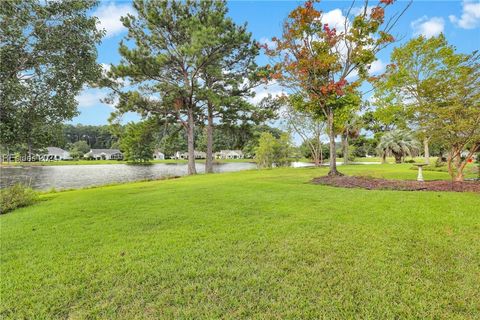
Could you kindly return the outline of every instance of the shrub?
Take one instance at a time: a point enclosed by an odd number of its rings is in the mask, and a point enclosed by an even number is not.
[[[255,151],[256,155],[256,162],[260,168],[270,168],[274,165],[276,139],[273,135],[267,132],[265,132],[260,135],[259,144]]]
[[[259,144],[256,150],[256,161],[260,169],[261,168],[272,168],[274,164],[278,167],[286,167],[290,165],[290,157],[292,152],[292,148],[290,140],[290,136],[287,134],[282,134],[277,140],[271,133],[265,132],[261,134],[259,140]]]
[[[16,184],[12,186],[1,190],[0,191],[0,214],[4,214],[17,208],[28,206],[32,204],[37,201],[38,197],[38,193],[26,186],[22,184]]]

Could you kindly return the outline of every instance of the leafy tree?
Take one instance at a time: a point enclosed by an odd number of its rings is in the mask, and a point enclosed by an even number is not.
[[[259,125],[257,126],[253,126],[246,137],[245,142],[242,148],[241,148],[247,157],[252,157],[255,155],[257,147],[259,143],[260,138],[263,133],[268,133],[277,139],[280,137],[283,131],[277,128],[266,125]]]
[[[379,140],[381,136],[385,133],[393,130],[398,128],[396,125],[391,119],[395,119],[390,117],[384,118],[382,114],[378,113],[381,109],[378,108],[374,110],[367,110],[362,116],[362,121],[364,125],[364,129],[370,131],[374,134],[375,139]]]
[[[357,93],[351,92],[337,99],[336,103],[339,105],[334,108],[337,110],[337,116],[334,125],[335,131],[341,136],[342,153],[343,163],[347,165],[352,154],[350,149],[349,151],[349,139],[358,137],[358,136],[363,125],[363,123],[357,113],[360,109],[360,105],[361,101],[360,97]]]
[[[124,154],[127,161],[138,162],[147,162],[153,159],[153,155],[155,147],[152,126],[152,122],[146,121],[135,123],[131,122],[126,125],[124,132],[120,140],[120,147]]]
[[[93,83],[99,77],[101,68],[96,62],[97,54],[96,46],[100,43],[103,32],[97,30],[97,19],[86,14],[95,6],[96,1],[57,1],[12,0],[0,2],[0,112],[2,120],[0,124],[0,133],[1,143],[8,146],[26,144],[30,153],[47,145],[53,131],[49,129],[67,119],[71,119],[77,112],[77,103],[75,98],[85,84]]]
[[[260,135],[258,143],[258,147],[256,148],[255,153],[256,162],[260,168],[272,168],[275,161],[275,155],[276,139],[271,133],[265,132]]]
[[[391,56],[391,63],[388,67],[385,76],[381,77],[375,86],[375,98],[377,106],[376,114],[386,122],[394,123],[396,128],[404,129],[408,127],[416,129],[418,136],[423,140],[425,161],[429,164],[429,146],[431,135],[422,128],[421,123],[430,120],[425,118],[425,114],[419,113],[419,109],[430,108],[430,103],[439,93],[439,88],[434,84],[438,81],[439,73],[446,65],[447,61],[455,55],[453,46],[449,46],[443,34],[436,37],[426,38],[422,36],[411,40],[402,46],[394,49]]]
[[[259,140],[258,145],[255,151],[256,155],[256,162],[260,168],[271,168],[274,164],[279,167],[284,166],[290,166],[290,156],[292,152],[292,146],[290,136],[288,133],[282,133],[279,138],[275,138],[271,133],[267,132],[263,132],[260,136]]]
[[[362,135],[361,135],[352,141],[352,145],[353,147],[354,145],[355,149],[352,154],[356,157],[365,157],[369,155],[373,155],[375,152],[378,142],[379,141],[375,138],[368,138]]]
[[[402,163],[407,155],[413,156],[414,153],[419,150],[419,145],[418,141],[414,139],[411,133],[405,130],[398,129],[389,132],[382,136],[377,148],[382,158],[382,163],[386,163],[386,157],[390,154],[394,156],[396,163]]]
[[[107,125],[101,125],[97,126],[93,125],[85,125],[79,124],[75,125],[69,124],[64,124],[62,129],[63,133],[63,144],[60,142],[56,143],[57,146],[64,147],[68,144],[72,144],[79,141],[85,141],[90,148],[112,148],[116,145],[117,140],[116,136],[111,132],[111,127]]]
[[[392,0],[382,0],[375,6],[368,11],[369,2],[365,1],[362,9],[351,21],[354,2],[350,6],[343,25],[343,30],[337,30],[322,22],[323,12],[314,8],[315,1],[307,1],[290,13],[283,25],[282,39],[273,38],[274,46],[266,49],[266,54],[279,59],[278,63],[271,68],[273,72],[272,78],[277,79],[285,86],[303,95],[313,113],[322,115],[326,118],[330,143],[330,168],[329,175],[339,175],[336,167],[334,119],[337,109],[343,105],[338,102],[347,92],[353,92],[368,75],[368,68],[375,60],[375,54],[394,40],[389,33],[401,14],[396,15],[385,23],[385,8],[394,2]],[[358,73],[359,79],[349,83],[346,78],[354,73]]]
[[[410,126],[418,131],[418,136],[424,140],[425,158],[428,163],[430,141],[441,144],[449,151],[447,161],[450,174],[454,180],[463,181],[463,171],[467,162],[480,147],[480,76],[480,55],[477,51],[470,54],[457,54],[453,46],[449,45],[444,36],[440,36],[427,39],[423,37],[413,39],[401,47],[395,49],[392,54],[392,64],[388,67],[384,78],[376,87],[376,95],[384,99],[389,99],[399,109],[403,110],[403,116],[411,122]],[[463,158],[461,153],[468,149],[467,157]]]
[[[277,167],[286,167],[290,165],[291,161],[290,162],[291,155],[293,151],[290,134],[288,133],[284,133],[275,141],[274,150],[274,162]]]
[[[308,159],[311,159],[315,161],[314,157],[316,156],[312,154],[312,150],[310,144],[310,143],[314,144],[318,144],[318,140],[317,139],[313,139],[309,142],[302,142],[299,148],[302,156]],[[318,150],[322,157],[322,160],[328,158],[329,156],[329,147],[327,144],[323,144],[320,146],[314,146],[319,149]],[[323,161],[318,164],[320,165],[324,162]]]
[[[421,122],[421,128],[430,134],[433,139],[442,143],[448,150],[447,162],[449,173],[454,181],[463,181],[464,177],[463,171],[473,156],[480,148],[480,55],[477,51],[471,54],[456,54],[452,59],[448,59],[445,67],[440,73],[439,81],[435,83],[440,92],[428,104],[419,109],[420,117],[427,120]],[[467,154],[462,155],[463,151]]]
[[[75,159],[78,159],[82,157],[87,153],[89,152],[91,148],[90,147],[86,141],[80,140],[82,141],[78,141],[70,145],[69,152],[70,152],[70,156]]]
[[[282,115],[286,122],[287,128],[291,131],[296,133],[302,140],[302,144],[308,148],[308,154],[313,160],[316,166],[320,166],[322,164],[324,156],[323,151],[323,147],[321,137],[325,132],[325,121],[320,117],[307,111],[301,97],[297,95],[293,95],[289,97],[285,110]]]

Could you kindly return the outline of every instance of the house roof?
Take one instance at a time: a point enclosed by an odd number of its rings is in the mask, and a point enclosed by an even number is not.
[[[120,150],[116,149],[91,149],[89,153],[93,155],[100,155],[102,154],[109,155],[121,153]]]
[[[68,151],[62,149],[57,147],[47,147],[48,154],[51,155],[64,155],[66,152],[68,155]]]
[[[239,154],[243,154],[242,150],[221,150],[220,153],[224,154],[235,153]]]

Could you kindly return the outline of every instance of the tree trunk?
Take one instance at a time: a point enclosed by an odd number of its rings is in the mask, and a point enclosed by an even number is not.
[[[29,137],[28,140],[28,153],[26,159],[24,160],[28,162],[32,161],[33,148],[31,140],[31,137]]]
[[[382,152],[381,157],[381,162],[382,164],[386,164],[387,162],[386,160],[387,154],[386,152]]]
[[[401,154],[394,154],[395,160],[395,161],[397,164],[401,164],[402,163],[402,159],[403,155]]]
[[[342,145],[343,163],[344,165],[348,164],[348,143],[348,133],[346,133],[341,135],[342,141]]]
[[[205,172],[208,173],[213,173],[213,107],[211,103],[209,101],[207,109],[207,144],[206,153]]]
[[[452,156],[453,152],[451,152],[453,151],[449,152],[447,159],[447,164],[448,172],[452,179],[454,179],[454,174],[452,166]]]
[[[331,176],[341,176],[342,174],[337,170],[336,161],[336,150],[335,139],[333,111],[330,108],[327,112],[328,133],[329,139],[330,154],[329,165],[329,170],[328,175]]]
[[[194,143],[194,124],[193,109],[190,107],[188,110],[187,136],[188,152],[188,173],[189,175],[193,175],[197,173],[196,170],[195,164]]]
[[[455,181],[460,181],[458,182],[464,181],[464,170],[468,163],[468,160],[472,158],[475,153],[480,148],[479,145],[474,145],[469,151],[469,152],[465,159],[462,162],[460,155],[458,156],[456,164],[456,172]]]
[[[430,138],[426,137],[425,137],[423,141],[424,147],[424,156],[425,162],[427,165],[430,164],[430,159],[429,146],[429,142]]]
[[[464,177],[463,170],[458,170],[454,180],[456,182],[462,182],[464,181]]]
[[[320,160],[320,165],[324,164],[323,163],[323,148],[321,142],[319,144]]]
[[[318,150],[311,150],[313,151],[312,153],[315,166],[318,167],[320,166],[320,153],[319,155]]]

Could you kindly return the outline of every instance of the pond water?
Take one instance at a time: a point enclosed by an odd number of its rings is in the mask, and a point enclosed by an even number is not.
[[[150,179],[157,179],[175,176],[182,176],[187,174],[187,164],[163,164],[141,165],[114,164],[96,165],[74,165],[15,167],[1,167],[0,184],[0,188],[19,183],[29,184],[33,189],[46,190],[53,188],[58,189],[70,189],[101,185]],[[229,172],[253,169],[256,168],[256,164],[245,162],[238,162],[234,163],[214,164],[214,172]],[[199,173],[204,172],[204,163],[197,163],[196,168]]]
[[[176,176],[183,176],[187,174],[187,164],[163,163],[145,165],[110,164],[100,165],[70,165],[48,166],[20,166],[0,167],[0,189],[18,183],[26,184],[35,189],[42,190],[47,190],[52,188],[59,189],[72,189],[118,183],[145,180],[151,180]],[[248,170],[257,168],[256,163],[244,162],[233,162],[231,163],[220,163],[214,164],[214,172],[218,173]],[[304,167],[315,166],[311,163],[303,162],[293,162],[291,167]],[[196,166],[198,174],[204,172],[204,163],[197,163]],[[356,164],[376,164],[374,163],[361,163],[357,162]]]

